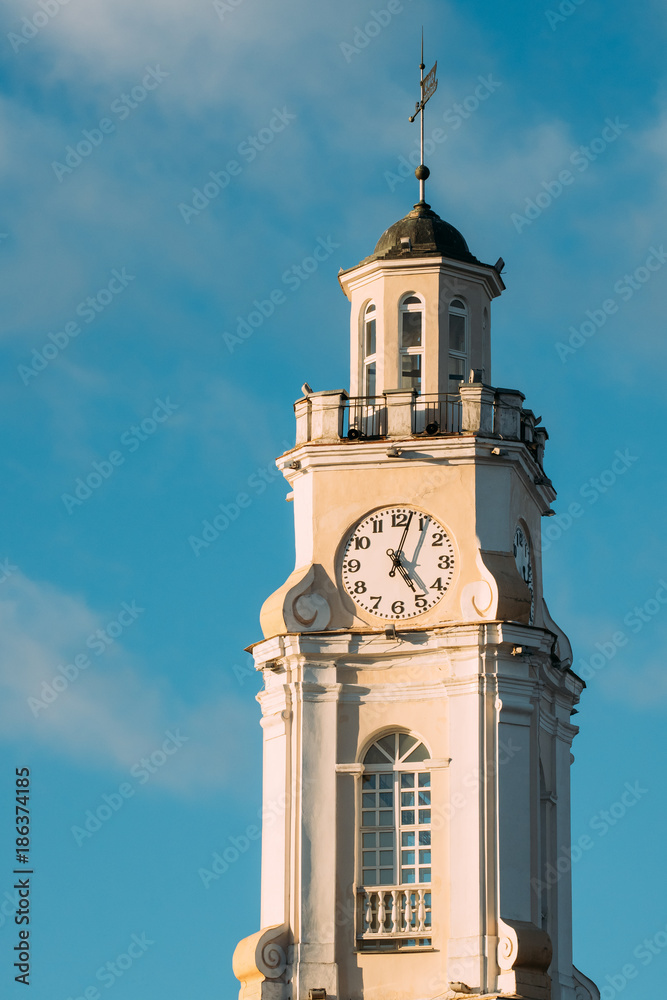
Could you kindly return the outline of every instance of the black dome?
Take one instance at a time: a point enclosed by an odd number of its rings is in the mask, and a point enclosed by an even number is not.
[[[387,229],[379,239],[372,255],[365,260],[369,261],[379,259],[395,259],[405,257],[442,256],[457,260],[474,263],[479,263],[471,253],[462,234],[450,224],[443,220],[424,202],[419,202],[410,213]]]

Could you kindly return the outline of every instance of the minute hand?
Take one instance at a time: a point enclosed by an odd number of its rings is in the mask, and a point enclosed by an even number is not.
[[[393,565],[389,575],[393,577],[395,575],[396,569],[399,565],[400,556],[405,543],[414,511],[411,511],[408,517],[408,520],[403,532],[401,539],[397,548],[394,552],[393,559]]]

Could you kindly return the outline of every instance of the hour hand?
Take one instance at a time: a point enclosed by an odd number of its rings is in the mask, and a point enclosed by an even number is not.
[[[415,591],[414,585],[407,571],[400,561],[400,554],[389,548],[386,553],[392,558],[393,564],[388,576],[394,577],[397,569],[400,574],[411,589]]]

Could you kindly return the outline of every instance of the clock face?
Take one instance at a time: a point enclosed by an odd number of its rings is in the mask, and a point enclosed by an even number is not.
[[[424,613],[439,602],[449,587],[453,577],[455,565],[454,547],[444,528],[431,516],[411,507],[397,506],[375,511],[358,524],[346,540],[342,568],[342,582],[347,593],[359,607],[380,618],[395,620],[409,619]]]
[[[529,621],[531,625],[534,623],[534,607],[535,603],[531,553],[530,545],[526,536],[521,526],[517,526],[513,544],[513,550],[517,569],[530,590],[531,596],[531,605]]]

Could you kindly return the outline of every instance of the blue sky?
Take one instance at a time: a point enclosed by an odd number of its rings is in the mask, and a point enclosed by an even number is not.
[[[442,129],[429,161],[428,199],[439,214],[459,228],[480,260],[506,259],[506,290],[493,315],[493,383],[521,389],[550,432],[545,465],[559,492],[545,556],[545,590],[552,614],[573,639],[576,664],[591,675],[580,710],[573,772],[573,838],[590,834],[593,844],[573,866],[576,963],[612,995],[635,1000],[659,989],[667,973],[667,909],[658,886],[664,878],[664,730],[667,699],[663,650],[667,633],[665,542],[659,530],[666,482],[663,458],[667,204],[667,102],[664,6],[650,0],[638,10],[618,0],[555,4],[410,1],[388,4],[175,0],[6,1],[0,16],[0,167],[5,195],[0,221],[4,285],[2,402],[3,528],[0,550],[2,800],[10,803],[14,766],[32,767],[35,868],[33,997],[68,1000],[94,985],[125,999],[236,996],[230,958],[237,939],[258,929],[259,846],[252,838],[230,869],[205,889],[197,871],[256,822],[262,777],[256,681],[243,648],[259,638],[258,608],[293,568],[291,511],[272,461],[293,439],[292,404],[304,379],[318,389],[348,385],[348,308],[335,276],[370,252],[382,231],[412,208],[417,182],[398,175],[418,136],[406,120],[415,103],[420,24],[425,26],[427,65],[438,59],[440,88],[428,107],[427,130]],[[190,538],[242,492],[251,500],[219,538],[195,553]],[[72,834],[106,797],[118,807],[91,837]],[[67,664],[73,679],[48,706],[31,703]],[[122,975],[100,985],[96,971],[128,951],[139,955]],[[238,324],[273,294],[274,311],[244,340]],[[601,812],[618,813],[626,781],[643,791],[605,833]],[[11,832],[6,821],[0,899],[11,890]],[[15,931],[0,904],[0,947],[6,969]],[[301,263],[321,241],[330,249],[315,273],[299,277]],[[371,37],[364,31],[375,10],[386,24]],[[160,762],[149,775],[138,762],[154,753]],[[92,472],[95,488],[75,490]],[[628,963],[637,973],[619,986]]]

